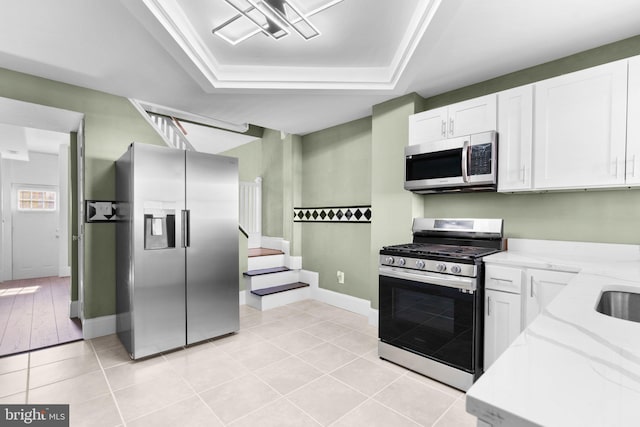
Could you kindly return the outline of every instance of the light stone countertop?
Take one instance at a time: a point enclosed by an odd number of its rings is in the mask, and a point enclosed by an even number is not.
[[[616,426],[640,426],[640,323],[614,318],[598,313],[595,309],[602,290],[625,290],[640,293],[640,246],[578,243],[574,242],[551,242],[551,246],[545,246],[544,241],[521,241],[509,244],[509,251],[485,257],[485,262],[523,267],[578,272],[576,276],[536,319],[519,336],[467,393],[467,411],[494,426]]]

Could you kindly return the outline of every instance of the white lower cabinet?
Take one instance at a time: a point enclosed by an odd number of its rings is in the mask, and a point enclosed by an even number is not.
[[[521,269],[486,264],[485,277],[484,343],[484,369],[486,370],[513,341],[521,331],[521,295],[523,273]]]
[[[485,370],[502,354],[521,332],[521,295],[505,292],[493,290],[485,290],[484,357],[484,368]]]
[[[524,320],[523,328],[527,327],[557,295],[577,273],[532,269],[527,269],[526,274],[525,289],[523,294]]]
[[[486,264],[485,275],[484,348],[484,370],[487,370],[500,355],[516,338],[547,306],[576,274],[570,272],[556,271],[490,264]]]

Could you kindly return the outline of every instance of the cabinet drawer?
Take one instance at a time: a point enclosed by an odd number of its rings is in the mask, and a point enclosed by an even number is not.
[[[523,273],[521,269],[491,265],[485,265],[485,289],[490,289],[513,293],[520,294],[522,290],[522,279]]]

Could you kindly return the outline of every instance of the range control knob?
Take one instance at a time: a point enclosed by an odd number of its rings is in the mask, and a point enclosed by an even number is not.
[[[394,264],[394,258],[392,257],[387,257],[386,259],[386,263],[391,265]]]
[[[437,263],[435,267],[438,272],[444,272],[446,269],[446,265],[442,263]]]
[[[405,259],[403,258],[399,258],[398,263],[400,266],[404,266],[405,264]]]
[[[416,263],[416,267],[420,269],[424,269],[425,267],[425,262],[422,260],[417,260]]]
[[[461,273],[461,267],[458,265],[453,265],[451,268],[451,272],[454,274],[458,274]]]

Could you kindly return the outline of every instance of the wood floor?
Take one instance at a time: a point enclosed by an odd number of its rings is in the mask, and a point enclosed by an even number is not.
[[[70,278],[50,277],[33,279],[8,281],[0,284],[0,357],[4,356],[82,339],[82,332],[79,319],[69,319],[70,283]]]

